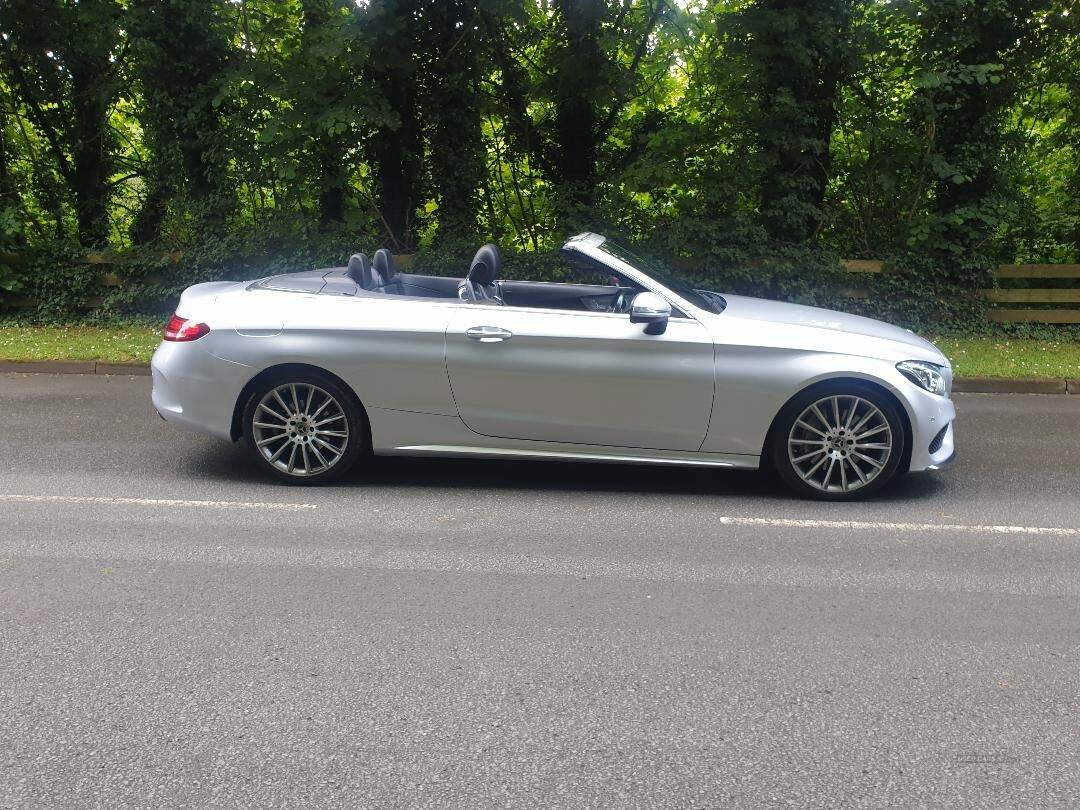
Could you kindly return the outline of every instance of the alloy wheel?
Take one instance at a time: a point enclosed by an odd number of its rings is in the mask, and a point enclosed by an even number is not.
[[[886,467],[894,450],[894,437],[887,418],[881,409],[863,397],[845,394],[836,394],[819,399],[803,410],[792,426],[787,439],[788,459],[793,469],[806,484],[822,492],[850,492],[866,486],[879,476]]]
[[[344,408],[335,397],[320,387],[307,383],[286,383],[272,389],[262,397],[255,409],[252,425],[254,444],[265,460],[281,471],[292,476],[303,477],[322,473],[335,465],[345,454],[349,441],[349,427]]]

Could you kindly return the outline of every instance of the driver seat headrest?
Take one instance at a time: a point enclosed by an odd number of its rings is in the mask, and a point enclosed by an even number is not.
[[[373,279],[370,265],[367,256],[362,253],[358,253],[351,256],[348,263],[346,274],[356,282],[362,289],[371,289],[373,285]]]
[[[497,246],[489,243],[481,247],[474,256],[467,277],[471,281],[483,287],[490,285],[498,278],[501,271],[501,258]]]
[[[381,248],[374,253],[372,260],[372,268],[375,273],[381,280],[382,285],[390,284],[394,280],[396,273],[393,257],[389,250]]]

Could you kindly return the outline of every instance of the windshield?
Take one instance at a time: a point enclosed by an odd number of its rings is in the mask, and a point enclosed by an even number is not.
[[[674,276],[670,271],[654,262],[647,262],[634,254],[623,246],[606,238],[598,247],[604,252],[634,267],[660,282],[665,286],[699,308],[709,312],[718,313],[722,312],[722,306],[714,299],[713,295],[707,295],[688,287]]]

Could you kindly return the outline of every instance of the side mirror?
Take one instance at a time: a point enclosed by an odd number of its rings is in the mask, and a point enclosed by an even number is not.
[[[630,323],[640,323],[646,325],[645,332],[649,334],[663,334],[666,330],[671,311],[671,305],[664,299],[653,292],[641,292],[634,297],[631,304],[630,315]]]

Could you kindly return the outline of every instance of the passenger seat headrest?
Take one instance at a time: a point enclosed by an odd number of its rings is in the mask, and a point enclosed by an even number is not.
[[[381,248],[374,253],[372,260],[372,268],[381,278],[382,284],[388,284],[394,280],[396,273],[393,257],[389,250]]]
[[[346,274],[356,282],[362,289],[371,289],[373,286],[373,279],[370,265],[367,256],[362,253],[358,253],[351,256],[348,263]]]
[[[489,243],[481,247],[475,255],[472,261],[468,275],[469,280],[481,286],[487,286],[491,284],[498,278],[501,271],[501,258],[497,246]]]

